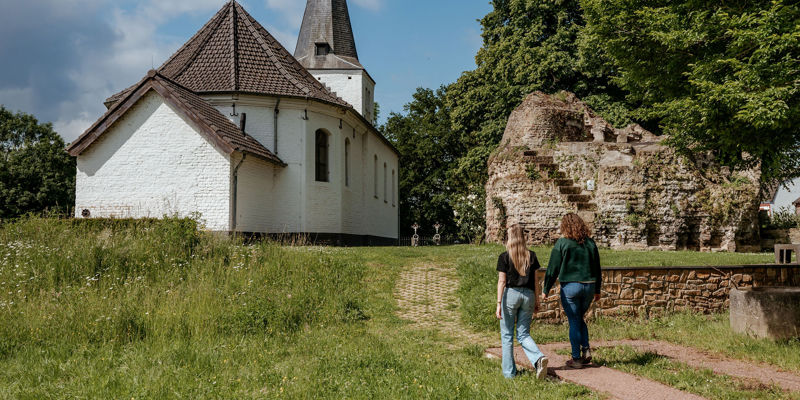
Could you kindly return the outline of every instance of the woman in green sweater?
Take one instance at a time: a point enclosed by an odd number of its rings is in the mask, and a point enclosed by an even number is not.
[[[561,303],[569,323],[569,336],[571,344],[572,359],[567,362],[567,366],[571,368],[581,368],[586,364],[590,363],[592,358],[589,343],[588,330],[584,317],[592,302],[600,299],[602,279],[598,249],[594,241],[589,236],[589,231],[584,221],[577,214],[569,213],[561,221],[560,230],[563,237],[557,241],[552,251],[544,281],[542,300],[546,299],[548,293],[558,279],[561,289],[560,293]]]

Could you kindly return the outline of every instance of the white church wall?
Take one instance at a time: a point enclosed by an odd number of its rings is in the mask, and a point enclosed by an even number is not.
[[[364,70],[355,69],[353,70],[311,70],[312,75],[327,86],[338,96],[350,104],[368,120],[372,120],[374,104],[374,90],[375,84],[369,76]]]
[[[272,97],[245,95],[247,96],[239,96],[235,101],[228,95],[213,95],[203,97],[219,111],[237,126],[241,126],[241,121],[242,115],[246,114],[245,132],[260,142],[263,146],[271,151],[275,152],[274,131],[274,111],[277,99]],[[232,104],[236,103],[235,112],[235,116]]]
[[[342,136],[339,126],[340,119],[319,111],[318,107],[312,107],[306,127],[305,138],[306,142],[305,151],[306,162],[305,167],[307,185],[305,195],[305,232],[322,233],[344,233],[341,224],[343,179],[340,171],[337,167],[341,162],[343,147],[340,143]],[[328,182],[320,182],[316,180],[315,148],[316,132],[321,129],[328,134]]]
[[[82,210],[88,209],[93,217],[140,218],[170,215],[188,216],[198,211],[207,230],[227,231],[229,227],[230,183],[230,163],[227,155],[220,152],[151,90],[112,127],[77,158],[76,195],[76,217],[80,217]]]
[[[238,170],[236,201],[236,223],[235,230],[239,232],[269,232],[275,217],[273,195],[275,188],[275,168],[281,168],[247,154]],[[232,164],[234,168],[242,161],[242,155],[236,155]]]
[[[382,140],[373,134],[367,134],[365,148],[367,163],[365,171],[365,182],[369,183],[366,189],[367,196],[365,204],[365,221],[373,235],[377,236],[394,238],[398,237],[398,206],[397,199],[398,157]],[[392,182],[392,170],[395,175],[394,188]],[[384,175],[384,164],[387,166]],[[377,163],[374,161],[377,156]]]

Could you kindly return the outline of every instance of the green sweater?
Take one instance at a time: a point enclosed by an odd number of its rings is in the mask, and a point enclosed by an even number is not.
[[[595,290],[596,295],[600,293],[602,280],[598,248],[592,239],[587,238],[583,245],[572,239],[561,238],[556,243],[551,253],[544,281],[543,293],[547,294],[558,279],[561,283],[574,282],[587,282],[592,281],[596,283]]]

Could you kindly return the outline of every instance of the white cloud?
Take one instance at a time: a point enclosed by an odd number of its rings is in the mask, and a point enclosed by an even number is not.
[[[66,143],[70,143],[80,136],[87,129],[88,129],[95,120],[95,116],[90,116],[88,112],[83,112],[74,119],[57,121],[53,124],[56,132],[60,134]]]

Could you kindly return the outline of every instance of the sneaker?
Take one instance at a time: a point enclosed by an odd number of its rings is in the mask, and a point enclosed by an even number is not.
[[[536,378],[540,380],[545,378],[548,372],[548,359],[546,356],[542,356],[536,363]]]
[[[592,358],[591,349],[587,347],[587,348],[582,349],[582,357],[581,357],[584,364],[590,364],[592,360]]]
[[[584,366],[582,359],[578,358],[580,359],[571,359],[566,362],[566,366],[569,368],[574,369],[582,369]]]

